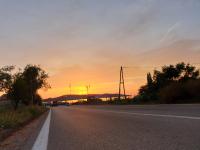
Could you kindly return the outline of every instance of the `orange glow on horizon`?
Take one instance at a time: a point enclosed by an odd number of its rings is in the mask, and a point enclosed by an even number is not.
[[[65,86],[67,87],[58,87],[49,89],[48,91],[44,90],[40,90],[39,92],[42,96],[44,98],[56,97],[64,95],[75,94],[82,95],[87,94],[87,90],[85,86],[77,86],[71,87],[71,94],[69,87]],[[113,93],[118,93],[118,86],[117,84],[113,86],[97,86],[95,87],[94,85],[88,90],[88,94],[96,94]],[[137,85],[133,83],[134,84],[126,84],[126,92],[128,95],[132,95],[132,96],[137,94],[138,90],[138,89],[140,86],[140,84]]]
[[[64,95],[75,94],[87,94],[87,90],[86,86],[90,84],[90,88],[88,89],[88,93],[91,94],[115,93],[118,93],[119,83],[119,69],[120,69],[117,64],[117,66],[110,66],[86,67],[85,68],[78,66],[74,66],[70,68],[64,68],[53,74],[49,77],[48,81],[52,88],[46,91],[42,90],[39,91],[43,98],[56,97]],[[135,68],[137,69],[128,70],[124,70],[125,81],[126,93],[130,95],[136,95],[140,86],[145,84],[146,82],[146,73],[152,70],[142,70],[139,68]],[[51,69],[47,68],[46,68],[47,71]],[[71,93],[70,90],[70,84],[71,86]]]
[[[28,64],[38,65],[48,73],[49,77],[48,82],[52,88],[47,90],[39,89],[39,93],[43,99],[57,97],[70,94],[91,94],[118,93],[120,72],[120,67],[124,66],[124,75],[126,94],[131,95],[136,95],[140,87],[146,84],[147,73],[153,73],[153,69],[160,70],[161,66],[173,64],[174,65],[180,62],[191,63],[200,63],[200,32],[199,28],[200,22],[200,8],[200,0],[181,0],[162,1],[156,0],[140,0],[103,1],[99,0],[98,2],[75,0],[44,1],[40,2],[33,0],[27,1],[23,1],[22,4],[17,1],[4,0],[1,3],[0,13],[2,22],[0,26],[0,33],[1,67],[9,65],[13,65],[22,69]],[[85,87],[91,85],[89,89]]]

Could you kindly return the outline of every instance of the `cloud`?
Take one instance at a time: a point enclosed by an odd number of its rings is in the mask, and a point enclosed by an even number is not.
[[[163,36],[160,41],[160,42],[164,42],[176,29],[181,25],[179,24],[181,23],[177,22],[176,23],[169,27],[167,31]]]
[[[152,26],[151,26],[154,22],[157,16],[157,12],[156,8],[152,7],[151,7],[144,8],[140,8],[142,9],[137,11],[129,14],[129,16],[130,17],[124,16],[125,18],[127,17],[127,19],[125,19],[121,18],[120,20],[121,21],[115,24],[115,25],[109,34],[111,34],[108,36],[115,38],[113,39],[122,40],[127,40],[128,38],[132,38],[137,36],[142,33],[149,30]],[[123,17],[122,15],[121,17]]]
[[[191,63],[198,62],[199,62],[200,55],[200,51],[197,49],[200,48],[200,40],[196,39],[181,39],[183,40],[178,40],[167,46],[158,48],[159,49],[154,49],[150,51],[141,54],[136,58],[138,58],[137,61],[140,61],[144,63],[142,64],[150,64],[159,65],[175,63],[183,61]]]

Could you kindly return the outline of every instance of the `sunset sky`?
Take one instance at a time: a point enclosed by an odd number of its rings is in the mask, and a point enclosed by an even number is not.
[[[183,61],[191,63],[200,63],[200,0],[0,0],[0,65],[15,65],[18,67],[23,67],[27,64],[38,64],[48,72],[50,77],[49,82],[52,87],[49,91],[39,91],[44,98],[59,96],[65,94],[69,94],[69,84],[71,83],[72,89],[72,93],[81,94],[86,93],[86,85],[91,85],[89,93],[118,93],[119,70],[121,65],[130,67],[124,70],[127,93],[133,95],[137,93],[138,88],[146,82],[146,73],[165,64],[172,64]]]

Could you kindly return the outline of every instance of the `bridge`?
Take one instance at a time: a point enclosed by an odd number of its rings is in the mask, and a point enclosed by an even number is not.
[[[59,97],[53,98],[49,98],[44,100],[47,102],[54,101],[64,101],[77,100],[81,100],[90,98],[99,99],[114,100],[112,99],[118,98],[119,94],[90,94],[86,95],[88,94],[82,95],[73,94],[71,95],[64,95]],[[130,95],[125,95],[128,97],[130,97]]]

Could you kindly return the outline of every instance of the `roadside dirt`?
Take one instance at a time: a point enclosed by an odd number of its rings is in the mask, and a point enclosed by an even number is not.
[[[49,112],[45,112],[43,115],[36,119],[31,122],[27,125],[15,132],[10,135],[10,136],[0,143],[0,150],[31,150],[32,146],[34,143],[35,139],[36,139],[39,132],[43,124],[48,113]]]

